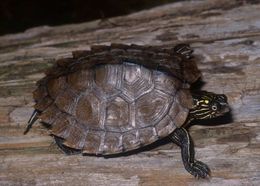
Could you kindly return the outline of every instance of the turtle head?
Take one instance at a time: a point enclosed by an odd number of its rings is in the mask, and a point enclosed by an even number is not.
[[[223,94],[217,94],[209,92],[204,91],[200,91],[192,94],[193,100],[193,106],[189,114],[190,119],[208,119],[213,118],[224,115],[226,113],[230,111],[230,109],[227,101],[227,97]]]

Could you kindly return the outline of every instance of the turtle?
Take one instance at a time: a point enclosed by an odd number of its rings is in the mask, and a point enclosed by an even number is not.
[[[181,44],[171,47],[131,45],[113,43],[109,45],[93,45],[90,50],[73,51],[71,57],[58,59],[54,65],[46,71],[46,76],[38,81],[33,96],[35,101],[34,110],[24,133],[26,134],[37,119],[46,126],[57,145],[66,155],[76,154],[106,156],[126,153],[149,145],[163,138],[167,138],[180,147],[184,168],[192,175],[198,178],[205,178],[210,176],[210,169],[206,164],[195,159],[194,145],[188,131],[191,121],[219,117],[230,111],[226,95],[203,91],[191,91],[191,85],[201,78],[201,73],[196,64],[193,54],[193,50],[189,44]]]

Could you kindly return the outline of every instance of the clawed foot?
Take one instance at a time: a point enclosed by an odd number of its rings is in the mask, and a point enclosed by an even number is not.
[[[190,166],[185,169],[192,174],[194,176],[199,179],[200,178],[206,178],[210,176],[210,170],[208,166],[202,162],[200,161],[196,161],[195,159],[194,163],[190,163]]]
[[[182,128],[177,128],[172,134],[170,137],[171,137],[171,140],[179,146],[181,147],[182,158],[184,165],[185,169],[191,174],[197,178],[206,178],[210,176],[210,170],[208,166],[202,162],[201,161],[197,161],[194,157],[195,156],[194,147],[190,136],[186,129]]]

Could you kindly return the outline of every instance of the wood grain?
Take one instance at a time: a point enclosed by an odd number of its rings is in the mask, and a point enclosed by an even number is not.
[[[45,26],[29,29],[22,33],[0,36],[0,185],[124,185],[128,186],[167,185],[260,185],[260,179],[260,53],[260,5],[258,1],[212,0],[180,2],[166,5],[124,16],[78,24],[65,25],[53,27]],[[35,82],[44,76],[45,69],[53,64],[54,59],[71,56],[71,51],[89,49],[89,45],[116,43],[169,46],[182,42],[188,42],[194,48],[199,67],[203,74],[203,89],[227,95],[232,109],[232,116],[208,122],[200,122],[200,126],[191,126],[190,131],[196,146],[196,155],[198,159],[206,163],[211,167],[212,177],[207,180],[196,180],[184,170],[180,155],[180,149],[172,143],[161,143],[138,153],[127,156],[106,159],[101,157],[87,156],[66,156],[57,150],[46,130],[40,125],[35,125],[27,135],[22,134],[32,111],[33,100],[31,92],[35,89]]]

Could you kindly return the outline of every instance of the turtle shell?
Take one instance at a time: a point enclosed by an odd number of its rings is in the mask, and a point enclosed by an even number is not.
[[[64,139],[64,145],[71,148],[82,150],[83,153],[98,154],[113,154],[132,150],[151,143],[172,133],[176,128],[183,125],[187,117],[189,110],[192,106],[192,98],[189,89],[189,85],[201,76],[194,61],[185,59],[173,52],[172,49],[162,49],[154,47],[119,45],[114,45],[108,46],[98,46],[89,51],[78,51],[73,53],[73,58],[69,58],[58,60],[56,64],[46,73],[46,77],[39,81],[37,89],[34,92],[35,108],[39,113],[39,117],[42,122],[50,126],[49,130],[51,134],[60,138]]]

